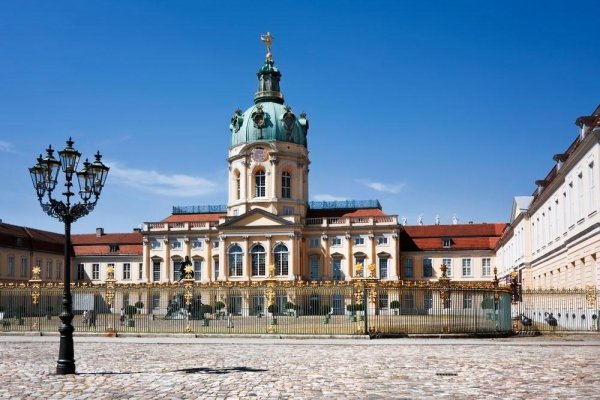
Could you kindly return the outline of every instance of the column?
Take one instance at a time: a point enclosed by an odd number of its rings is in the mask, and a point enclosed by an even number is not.
[[[244,250],[243,265],[243,273],[242,277],[247,280],[251,277],[251,272],[250,267],[251,269],[250,248],[250,243],[249,236],[245,235],[247,236],[243,236],[244,242],[245,252]]]
[[[163,240],[165,248],[165,253],[164,263],[165,265],[164,272],[162,272],[162,275],[166,282],[170,282],[171,280],[171,266],[170,251],[170,247],[169,238],[166,238]]]
[[[202,280],[213,281],[214,279],[213,270],[212,265],[213,265],[211,241],[209,237],[203,239],[206,248],[205,269],[205,273],[206,277],[204,279],[204,274]]]

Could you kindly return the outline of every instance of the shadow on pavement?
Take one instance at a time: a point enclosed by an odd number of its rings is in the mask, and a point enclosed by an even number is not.
[[[197,368],[189,368],[179,369],[171,371],[164,371],[165,373],[174,372],[182,372],[190,374],[198,373],[213,374],[226,374],[234,372],[267,372],[267,369],[258,369],[246,367],[237,367],[219,368],[199,367]],[[105,371],[103,372],[78,372],[77,375],[121,375],[138,374],[151,373],[154,371],[131,371],[115,372]]]

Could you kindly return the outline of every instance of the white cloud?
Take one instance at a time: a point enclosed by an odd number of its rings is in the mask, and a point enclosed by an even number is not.
[[[13,152],[13,147],[10,143],[0,140],[0,152]]]
[[[315,195],[314,198],[315,201],[340,201],[349,200],[345,197],[335,196],[327,194],[318,194],[320,195]]]
[[[366,180],[357,180],[357,182],[374,190],[378,192],[386,192],[396,194],[400,192],[405,185],[405,183],[392,183],[394,184],[378,182]]]
[[[123,166],[117,162],[112,162],[106,161],[106,165],[110,167],[108,178],[110,181],[151,193],[160,195],[180,197],[191,197],[207,195],[218,191],[223,186],[204,178],[179,174],[167,175],[151,170],[145,170],[129,168]]]

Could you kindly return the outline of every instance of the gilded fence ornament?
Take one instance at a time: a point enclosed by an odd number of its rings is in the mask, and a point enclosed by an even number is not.
[[[596,287],[593,285],[587,285],[585,289],[585,293],[587,304],[589,309],[596,309],[597,297]]]
[[[275,265],[273,264],[271,264],[267,266],[267,274],[268,278],[272,278],[274,277],[275,269]]]
[[[37,304],[39,303],[41,283],[42,282],[41,277],[41,268],[36,265],[32,270],[32,278],[28,281],[31,285],[32,289],[31,298],[32,296],[32,304]]]
[[[185,265],[184,272],[184,286],[185,290],[184,295],[184,303],[186,307],[190,308],[192,303],[193,297],[193,291],[194,277],[193,273],[194,271],[191,263]]]
[[[376,264],[373,263],[368,265],[369,278],[376,278]]]
[[[357,278],[363,277],[363,271],[364,267],[363,264],[359,263],[355,265],[354,270],[355,274],[353,275]]]
[[[115,294],[115,285],[116,281],[114,277],[114,267],[110,264],[107,269],[107,276],[108,276],[105,282],[106,284],[106,300],[107,304],[112,305],[114,300]]]

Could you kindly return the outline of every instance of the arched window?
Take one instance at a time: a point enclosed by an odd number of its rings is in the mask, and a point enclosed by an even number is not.
[[[229,250],[229,272],[230,276],[242,276],[243,272],[243,251],[239,245],[233,245]]]
[[[254,197],[265,197],[266,195],[266,183],[265,172],[262,168],[255,173],[255,184]]]
[[[286,246],[282,244],[278,244],[274,249],[275,269],[275,274],[280,276],[289,274],[289,265],[288,261],[289,255],[288,250]]]
[[[265,255],[266,255],[264,247],[261,245],[256,245],[251,249],[252,263],[252,276],[265,276]]]
[[[282,198],[291,198],[291,174],[288,172],[283,172],[282,174],[281,189],[282,190],[281,194]]]
[[[234,182],[235,188],[234,186],[235,194],[235,199],[239,200],[241,196],[241,185],[240,172],[237,170],[235,170],[233,175],[234,177]]]

